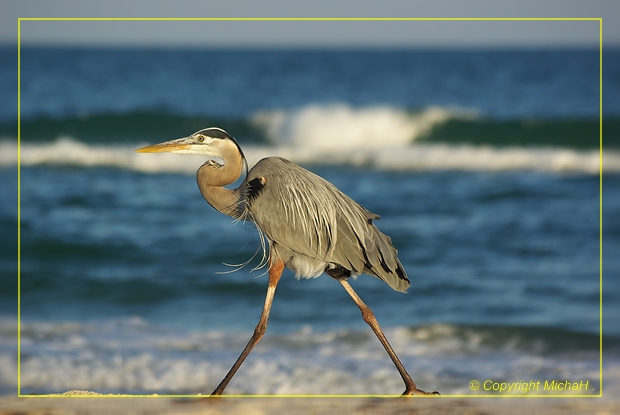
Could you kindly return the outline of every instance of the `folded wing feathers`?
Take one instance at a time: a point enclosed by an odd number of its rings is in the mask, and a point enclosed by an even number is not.
[[[336,263],[350,270],[353,275],[367,273],[384,281],[394,289],[405,292],[409,284],[406,274],[397,257],[397,250],[392,246],[390,237],[380,232],[371,221],[381,217],[368,211],[340,191],[335,186],[318,176],[283,159],[269,157],[269,173],[273,176],[265,188],[265,192],[254,202],[257,206],[265,202],[265,197],[280,199],[269,206],[265,204],[254,214],[255,220],[269,238],[295,252],[323,261]],[[251,171],[261,172],[260,162]]]

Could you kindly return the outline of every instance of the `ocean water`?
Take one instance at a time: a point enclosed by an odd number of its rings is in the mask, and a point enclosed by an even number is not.
[[[383,219],[377,225],[391,237],[412,282],[408,294],[396,293],[379,280],[363,275],[351,283],[374,312],[400,358],[420,388],[451,394],[495,393],[470,389],[470,382],[589,381],[586,393],[599,393],[600,241],[599,67],[597,50],[566,50],[288,50],[46,49],[26,48],[21,51],[21,141],[18,147],[15,103],[0,102],[0,180],[8,191],[0,202],[0,393],[14,393],[17,386],[17,207],[19,155],[21,360],[21,393],[61,392],[72,389],[142,393],[210,393],[242,350],[260,316],[267,285],[265,269],[253,269],[260,259],[258,236],[251,223],[234,223],[204,202],[193,177],[203,160],[193,156],[138,154],[132,151],[142,145],[180,137],[209,126],[221,126],[238,139],[251,165],[266,155],[282,155],[318,173]],[[297,281],[288,270],[278,286],[267,334],[238,372],[226,392],[252,394],[399,394],[403,382],[351,299],[331,277]],[[620,297],[618,285],[620,234],[620,79],[620,51],[604,51],[603,258],[604,391],[620,391]],[[0,86],[9,97],[15,90],[13,49],[0,49]]]

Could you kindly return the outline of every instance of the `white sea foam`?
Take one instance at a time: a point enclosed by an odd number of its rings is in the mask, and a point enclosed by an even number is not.
[[[600,160],[599,150],[576,150],[570,149],[513,147],[503,148],[484,146],[431,144],[414,144],[414,145],[377,148],[373,147],[358,147],[342,151],[319,147],[283,145],[275,146],[243,146],[244,151],[251,166],[263,157],[278,155],[303,164],[326,164],[364,166],[384,170],[421,171],[459,170],[466,171],[489,171],[526,170],[550,172],[575,172],[593,174],[599,173]],[[140,146],[114,145],[91,145],[65,137],[49,143],[22,144],[20,150],[20,162],[22,166],[44,165],[90,167],[105,166],[151,173],[169,172],[193,174],[204,161],[202,156],[182,156],[171,154],[140,154],[132,151]],[[0,141],[0,167],[16,166],[18,149],[15,140]],[[603,158],[603,172],[620,172],[620,151],[604,151]]]
[[[22,324],[21,347],[21,392],[60,392],[72,389],[148,393],[209,393],[219,382],[242,349],[251,333],[214,331],[190,332],[155,326],[138,317],[119,320],[88,323],[62,322],[32,322]],[[307,326],[296,332],[284,334],[269,332],[259,344],[229,387],[227,393],[258,394],[397,394],[402,392],[402,381],[380,344],[368,329],[341,329],[318,332]],[[444,394],[470,393],[469,384],[470,380],[526,381],[540,379],[588,379],[594,389],[598,384],[598,349],[573,352],[537,353],[536,348],[526,349],[518,348],[507,339],[496,338],[503,346],[486,346],[480,338],[488,335],[473,328],[464,330],[452,325],[434,325],[413,330],[403,327],[385,329],[387,336],[403,362],[421,387],[440,390]],[[0,343],[0,361],[6,370],[0,370],[0,386],[4,389],[15,387],[15,322],[0,321],[3,337]],[[611,371],[610,384],[618,386],[618,353],[609,355],[606,364]]]
[[[430,132],[433,128],[442,124],[451,119],[462,118],[470,119],[475,117],[474,112],[438,107],[430,107],[414,115],[404,110],[388,106],[382,106],[355,108],[345,104],[334,104],[332,105],[310,105],[294,111],[277,110],[255,114],[252,119],[253,124],[264,131],[269,140],[277,146],[318,149],[323,150],[346,150],[358,148],[373,149],[388,147],[403,147]]]

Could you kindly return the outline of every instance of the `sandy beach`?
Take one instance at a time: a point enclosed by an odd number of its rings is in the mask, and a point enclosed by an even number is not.
[[[457,414],[478,415],[487,414],[514,414],[537,413],[571,415],[576,414],[611,415],[620,409],[620,403],[605,398],[539,399],[508,398],[488,399],[438,398],[295,398],[256,398],[182,399],[160,398],[156,396],[136,398],[129,395],[101,395],[94,392],[78,391],[71,391],[63,394],[40,397],[0,397],[0,415],[18,415],[65,414],[69,415],[128,414],[238,414],[250,415],[273,414],[396,414],[401,415],[442,414],[446,415]]]

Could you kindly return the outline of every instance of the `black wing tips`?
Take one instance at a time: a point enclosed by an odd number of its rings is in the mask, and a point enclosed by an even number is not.
[[[401,292],[406,293],[410,285],[410,281],[407,276],[405,271],[401,263],[397,259],[397,266],[395,272],[399,280],[396,286],[390,284],[391,287],[396,290]]]
[[[391,243],[391,239],[379,231],[371,224],[377,233],[378,238],[382,237],[387,238],[387,245],[392,252],[386,253],[389,255],[394,255],[395,267],[394,271],[388,264],[381,249],[377,247],[378,257],[373,259],[378,260],[378,266],[375,265],[373,260],[369,257],[369,253],[359,237],[356,236],[359,248],[363,254],[364,262],[364,272],[368,273],[378,278],[386,283],[394,290],[405,293],[410,285],[410,281],[402,265],[397,256],[398,252]]]

